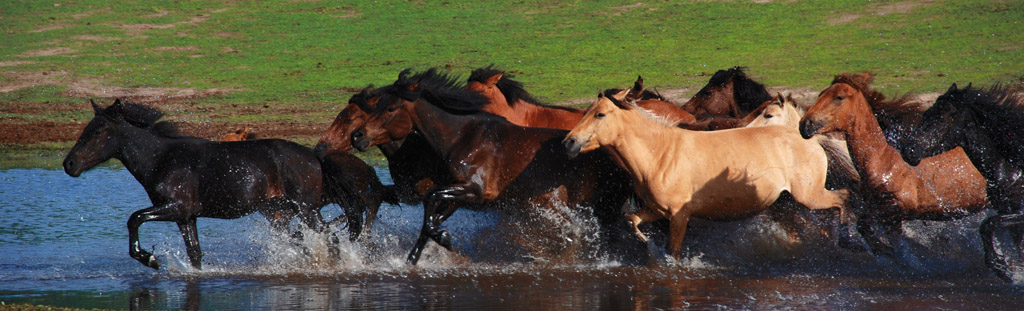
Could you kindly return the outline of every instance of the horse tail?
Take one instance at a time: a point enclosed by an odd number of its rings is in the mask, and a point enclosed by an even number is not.
[[[359,195],[360,191],[353,181],[345,177],[350,176],[339,163],[336,163],[331,157],[318,157],[321,166],[323,185],[323,198],[325,203],[335,203],[342,207],[345,211],[345,219],[348,223],[351,236],[357,236],[362,229],[362,216],[366,209],[366,204],[359,199]],[[340,217],[334,221],[329,225],[334,226],[339,225]]]
[[[815,138],[826,154],[828,159],[828,184],[834,188],[853,188],[853,185],[860,182],[860,177],[850,155],[847,147],[845,141],[831,138],[816,134]]]

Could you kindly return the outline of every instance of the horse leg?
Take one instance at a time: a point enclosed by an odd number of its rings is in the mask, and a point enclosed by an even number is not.
[[[662,217],[652,212],[648,208],[643,208],[634,213],[627,216],[627,220],[631,223],[635,235],[644,243],[648,243],[648,237],[639,229],[639,225],[643,223],[659,219]]]
[[[186,248],[192,267],[196,269],[201,269],[201,264],[203,255],[200,246],[198,236],[196,221],[197,221],[196,217],[191,217],[185,220],[176,221],[185,243]]]
[[[167,205],[155,206],[134,212],[129,218],[127,225],[129,233],[129,255],[150,268],[159,269],[160,264],[153,254],[144,250],[140,247],[138,230],[142,223],[149,221],[171,221],[176,220],[179,215],[179,210],[183,207],[176,205]]]
[[[873,254],[890,256],[894,256],[894,249],[892,245],[892,241],[886,241],[886,238],[891,238],[893,233],[899,228],[900,221],[879,221],[875,219],[862,219],[857,222],[856,229],[870,249]]]
[[[1009,230],[1016,234],[1024,223],[1024,214],[1004,214],[990,217],[980,224],[979,231],[984,245],[985,253],[985,261],[987,265],[1000,278],[1008,282],[1014,281],[1010,275],[1009,267],[1004,256],[1002,256],[997,252],[995,244],[997,238],[994,231],[997,229]],[[1019,242],[1020,236],[1013,236],[1014,244],[1018,247],[1016,251],[1020,253]]]
[[[428,237],[447,249],[451,250],[451,238],[448,232],[440,229],[441,223],[453,214],[458,207],[457,202],[482,203],[478,194],[480,192],[478,186],[469,183],[456,185],[433,191],[426,196],[423,201],[424,209],[424,219],[420,234],[414,246],[407,259],[407,263],[415,265],[418,261],[426,244]]]
[[[683,212],[678,212],[671,216],[670,223],[670,233],[669,252],[677,261],[681,259],[681,252],[686,231],[690,215]]]

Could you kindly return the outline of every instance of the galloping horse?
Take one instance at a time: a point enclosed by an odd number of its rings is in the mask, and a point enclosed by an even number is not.
[[[837,77],[833,84],[821,92],[816,103],[809,109],[800,122],[800,133],[807,139],[816,134],[837,133],[845,136],[849,150],[861,178],[860,193],[866,198],[867,208],[853,210],[859,217],[857,228],[874,251],[891,251],[892,247],[882,240],[883,235],[887,237],[899,230],[903,221],[912,219],[943,220],[958,218],[982,210],[987,204],[985,180],[959,147],[930,158],[923,159],[917,166],[911,166],[904,161],[897,150],[887,143],[871,106],[888,104],[878,102],[881,97],[873,96],[868,99],[863,91],[869,82],[862,77],[848,76],[844,78]],[[874,232],[879,225],[882,232]]]
[[[987,191],[991,202],[998,214],[986,219],[979,228],[986,254],[986,262],[999,277],[1011,282],[1010,272],[1002,251],[996,251],[994,230],[1009,230],[1013,235],[1013,241],[1019,255],[1024,234],[1024,139],[1021,135],[1024,128],[1024,98],[997,86],[987,90],[973,88],[969,85],[961,90],[954,84],[923,114],[918,128],[912,136],[916,138],[903,146],[903,154],[908,163],[915,164],[926,158],[960,146],[974,165],[988,181]]]
[[[847,190],[829,191],[825,189],[827,157],[818,144],[804,140],[792,129],[779,126],[715,131],[692,131],[679,128],[630,102],[625,103],[619,100],[624,94],[610,97],[600,94],[581,121],[565,138],[563,143],[571,157],[607,146],[623,160],[632,178],[635,192],[643,199],[647,207],[627,217],[640,240],[648,240],[638,227],[642,223],[662,218],[670,219],[669,254],[679,258],[689,218],[696,217],[718,220],[731,220],[751,217],[762,212],[774,203],[784,191],[788,191],[796,201],[811,209],[842,208],[847,195]]]
[[[403,139],[377,146],[387,159],[394,186],[387,187],[386,191],[394,192],[383,195],[387,197],[396,196],[398,201],[412,205],[419,204],[427,193],[437,185],[448,184],[452,179],[446,167],[420,134],[412,133]],[[372,87],[367,87],[351,97],[348,104],[338,115],[319,140],[315,148],[316,153],[322,157],[327,154],[347,153],[352,148],[350,136],[353,131],[362,125],[376,106],[379,98],[370,98]]]
[[[569,159],[560,142],[567,131],[547,128],[517,126],[500,117],[479,111],[487,100],[475,92],[467,91],[446,75],[432,69],[409,77],[405,70],[392,85],[375,90],[371,95],[378,100],[376,110],[361,128],[352,133],[353,146],[362,149],[403,138],[414,131],[422,134],[435,153],[440,155],[454,179],[452,183],[439,185],[426,196],[423,203],[425,210],[422,231],[407,261],[413,265],[418,261],[428,238],[451,250],[451,236],[440,228],[441,223],[461,207],[497,208],[508,211],[560,203],[570,207],[590,206],[605,231],[621,217],[619,210],[629,195],[629,182],[624,172],[612,163],[606,154],[598,152],[587,157]]]
[[[522,126],[542,127],[570,130],[583,117],[583,111],[575,108],[545,105],[541,104],[523,89],[522,84],[500,70],[489,67],[474,70],[469,78],[465,89],[479,93],[488,99],[488,103],[481,108],[482,111],[505,117],[511,123]],[[660,96],[643,88],[643,78],[639,76],[634,85],[634,94],[639,97],[639,105],[660,115],[668,117],[679,122],[688,123],[696,120],[693,115],[670,102],[666,101]]]
[[[317,153],[323,172],[324,182],[338,187],[325,187],[326,195],[344,204],[345,218],[339,217],[328,223],[333,227],[343,221],[348,221],[350,232],[350,238],[355,239],[363,232],[369,232],[371,228],[382,203],[398,204],[392,186],[386,186],[381,183],[374,169],[356,156],[343,152],[328,152]],[[246,126],[224,136],[219,141],[223,142],[251,140],[255,139],[252,129]],[[366,221],[362,221],[364,212],[366,212]]]
[[[154,206],[134,212],[128,220],[130,256],[151,268],[159,269],[160,264],[154,255],[140,247],[138,228],[146,221],[175,221],[180,229],[193,268],[201,268],[202,257],[196,224],[197,217],[235,219],[258,211],[268,219],[275,230],[286,231],[291,218],[297,215],[309,227],[315,230],[325,230],[319,209],[324,205],[322,177],[319,161],[310,149],[289,141],[272,139],[235,142],[213,142],[198,138],[181,136],[172,122],[157,122],[163,115],[157,109],[118,100],[112,105],[104,109],[93,103],[95,116],[86,126],[80,137],[63,162],[64,172],[73,177],[111,158],[118,159],[143,186]]]

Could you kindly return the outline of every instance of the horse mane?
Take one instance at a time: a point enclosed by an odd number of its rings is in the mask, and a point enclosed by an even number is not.
[[[510,106],[515,106],[520,100],[527,103],[538,106],[542,106],[548,108],[577,112],[578,110],[573,108],[554,105],[549,105],[542,103],[526,91],[521,82],[513,80],[515,76],[493,67],[493,64],[487,67],[474,69],[467,81],[484,83],[489,78],[501,73],[503,75],[495,85],[503,95]]]
[[[606,98],[618,107],[624,110],[632,110],[638,112],[640,115],[645,117],[655,123],[671,128],[676,128],[679,123],[672,120],[665,116],[658,115],[651,111],[638,106],[635,100],[628,101],[616,99],[613,95],[623,90],[621,89],[617,92],[612,92],[616,89],[609,89],[598,96]]]
[[[1024,127],[1024,97],[1018,93],[1013,92],[999,84],[992,85],[989,89],[966,87],[958,90],[955,84],[948,91],[938,98],[937,103],[947,101],[961,109],[969,109],[977,114],[981,129],[987,132],[988,136],[994,140],[1001,153],[1005,155],[1019,166],[1024,166],[1024,137],[1021,131]]]
[[[398,96],[405,100],[414,101],[418,98],[422,98],[427,102],[450,113],[462,115],[480,112],[482,107],[487,104],[488,100],[477,92],[467,91],[460,82],[460,78],[438,70],[435,68],[431,68],[426,71],[408,77],[410,70],[406,69],[401,72],[398,79],[392,85],[378,89],[378,91]],[[377,109],[382,109],[384,105],[378,105]]]
[[[915,96],[909,92],[893,100],[886,100],[886,96],[880,92],[871,89],[869,85],[874,79],[873,74],[869,72],[856,73],[845,73],[835,76],[831,84],[841,83],[849,85],[863,94],[867,102],[883,127],[892,126],[891,122],[898,122],[902,126],[909,126],[915,124],[920,120],[922,103],[914,100]]]
[[[162,112],[155,108],[149,106],[133,103],[126,98],[118,98],[114,104],[102,110],[102,115],[112,118],[123,120],[135,127],[146,129],[157,135],[167,137],[184,137],[177,123],[170,121],[158,121],[164,116]]]
[[[719,70],[710,80],[709,84],[716,83],[716,85],[723,86],[731,79],[733,82],[733,91],[736,102],[740,109],[747,112],[751,111],[766,101],[771,100],[772,96],[767,90],[765,86],[749,77],[745,72],[746,67],[735,66],[727,70]]]

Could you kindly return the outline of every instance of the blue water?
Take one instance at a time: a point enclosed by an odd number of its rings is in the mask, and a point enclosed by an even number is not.
[[[659,259],[652,265],[616,261],[595,240],[594,222],[584,213],[562,210],[515,219],[491,212],[460,210],[444,226],[454,234],[456,254],[430,244],[419,267],[408,267],[403,262],[422,220],[422,207],[384,205],[367,243],[341,243],[342,259],[330,260],[320,239],[310,238],[300,243],[272,232],[259,214],[233,220],[199,219],[200,241],[205,255],[203,271],[191,269],[176,224],[150,221],[141,227],[141,244],[165,264],[161,271],[149,269],[128,256],[126,220],[133,211],[150,206],[144,190],[123,168],[100,167],[73,179],[58,170],[22,169],[0,170],[0,302],[115,309],[260,309],[288,310],[327,309],[418,309],[422,308],[575,309],[727,308],[732,309],[956,309],[1019,310],[1024,303],[1022,286],[1005,284],[985,269],[976,230],[985,213],[954,222],[912,222],[905,225],[905,245],[897,258],[878,258],[820,243],[793,248],[779,247],[776,228],[762,219],[729,223],[692,221],[683,261]],[[329,219],[341,213],[335,205],[323,208]],[[391,183],[386,170],[378,170],[383,182]],[[336,234],[344,238],[344,228],[335,228]]]

